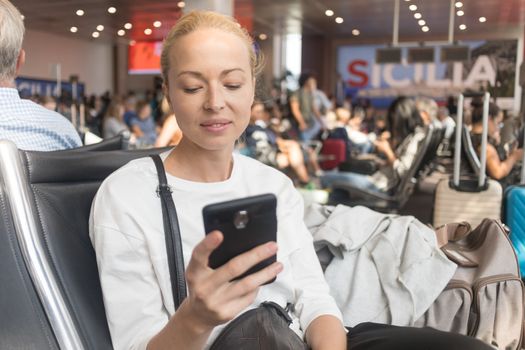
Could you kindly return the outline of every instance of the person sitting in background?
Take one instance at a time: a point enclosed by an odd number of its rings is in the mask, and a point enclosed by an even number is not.
[[[425,138],[427,130],[427,126],[433,122],[437,108],[435,101],[425,98],[418,99],[417,108],[415,100],[408,98],[400,98],[395,101],[395,105],[390,108],[393,113],[391,117],[393,124],[393,140],[400,139],[396,136],[396,132],[406,135],[398,144],[394,151],[389,139],[378,138],[374,143],[377,152],[384,156],[386,163],[379,168],[380,169],[371,175],[366,175],[349,172],[334,172],[326,173],[321,179],[321,184],[325,187],[329,187],[335,181],[347,181],[353,184],[357,187],[374,191],[386,192],[396,186],[412,164],[420,148],[421,141]]]
[[[46,108],[47,109],[52,111],[56,111],[57,109],[57,104],[56,99],[52,96],[45,96],[40,99],[39,104]]]
[[[453,134],[455,130],[456,126],[456,124],[454,120],[450,115],[449,111],[447,107],[442,106],[438,109],[437,118],[443,128],[445,129],[444,138],[445,139],[449,140]]]
[[[129,131],[128,127],[124,121],[123,117],[124,115],[124,107],[122,103],[115,99],[110,102],[103,120],[103,124],[102,128],[103,134],[103,138],[105,139],[117,136],[118,135],[125,131]]]
[[[284,169],[290,166],[299,181],[300,185],[304,186],[308,184],[310,180],[307,169],[305,165],[303,153],[300,144],[294,140],[286,140],[280,137],[269,127],[270,119],[270,114],[265,108],[264,103],[256,101],[251,108],[251,112],[250,123],[245,132],[245,140],[249,155],[265,164],[272,166],[278,169]]]
[[[15,85],[15,78],[25,61],[25,52],[22,48],[24,32],[24,24],[20,13],[8,0],[0,0],[0,122],[0,139],[10,140],[16,144],[19,149],[28,150],[49,151],[73,148],[83,146],[79,135],[73,126],[66,118],[31,101],[21,99]]]
[[[488,140],[486,152],[486,165],[487,173],[490,177],[499,181],[505,186],[515,183],[519,181],[515,176],[518,172],[513,173],[513,169],[516,163],[523,158],[523,148],[514,148],[507,152],[501,143],[500,132],[500,124],[503,118],[503,114],[497,105],[491,102],[489,106],[488,131]],[[483,126],[483,102],[477,99],[473,99],[471,115],[472,126],[471,135],[472,143],[478,155],[480,157]]]
[[[130,94],[125,100],[124,105],[125,110],[123,118],[125,123],[131,128],[131,121],[136,118],[137,118],[137,101],[134,94]]]
[[[152,111],[149,102],[142,100],[137,103],[137,116],[130,121],[132,133],[136,136],[136,142],[139,147],[146,147],[154,145],[157,137],[157,127],[152,116]]]
[[[176,117],[172,110],[166,97],[164,97],[161,103],[161,111],[163,115],[163,121],[161,130],[157,138],[155,143],[155,147],[175,146],[179,143],[183,136],[181,130],[178,125]]]

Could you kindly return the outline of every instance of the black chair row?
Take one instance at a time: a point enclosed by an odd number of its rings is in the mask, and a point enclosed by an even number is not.
[[[408,170],[404,175],[399,184],[392,191],[384,193],[376,191],[372,191],[355,186],[352,182],[342,181],[334,182],[331,187],[330,204],[336,204],[340,203],[352,206],[359,205],[363,205],[378,211],[387,212],[396,212],[404,206],[412,193],[419,179],[427,173],[436,157],[436,153],[444,135],[444,129],[435,127],[431,125],[427,128],[426,136],[421,142],[420,149],[416,157]]]
[[[51,152],[33,152],[19,151],[14,144],[8,141],[0,141],[0,204],[2,219],[0,223],[0,262],[2,269],[0,276],[0,349],[92,349],[101,350],[113,348],[107,326],[95,256],[88,234],[88,221],[92,200],[102,181],[113,171],[133,159],[166,149],[131,151],[116,150],[102,151],[93,151],[91,147],[86,149]]]

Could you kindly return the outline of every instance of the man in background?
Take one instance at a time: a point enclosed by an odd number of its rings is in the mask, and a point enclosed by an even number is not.
[[[66,118],[31,101],[20,99],[19,94],[15,86],[15,78],[25,60],[25,53],[22,47],[24,32],[24,26],[20,12],[7,0],[0,0],[0,140],[5,139],[13,141],[19,149],[27,150],[50,151],[78,147],[82,145],[80,138],[73,126]]]

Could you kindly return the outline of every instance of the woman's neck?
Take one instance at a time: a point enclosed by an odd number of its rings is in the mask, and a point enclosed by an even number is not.
[[[181,143],[171,152],[165,162],[166,171],[170,174],[182,179],[197,182],[219,182],[227,180],[230,176],[233,168],[233,163],[232,150],[211,151],[200,149],[196,146],[190,146]]]

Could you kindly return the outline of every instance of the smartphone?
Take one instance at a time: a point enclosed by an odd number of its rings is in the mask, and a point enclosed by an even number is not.
[[[233,258],[255,247],[270,241],[276,241],[277,229],[277,220],[276,211],[277,197],[272,194],[263,194],[207,205],[202,211],[206,235],[216,229],[223,233],[224,239],[220,246],[209,256],[209,266],[214,269],[223,265]],[[257,264],[233,280],[239,279],[256,272],[277,261],[275,255]],[[266,284],[273,282],[275,278],[265,283]]]

